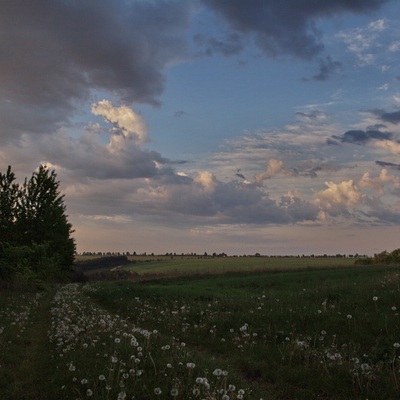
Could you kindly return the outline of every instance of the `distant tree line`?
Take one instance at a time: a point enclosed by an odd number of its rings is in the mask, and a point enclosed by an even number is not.
[[[5,173],[0,173],[0,280],[9,282],[20,281],[26,282],[34,279],[47,280],[57,279],[64,276],[69,272],[74,260],[75,248],[75,241],[71,238],[72,226],[68,221],[65,211],[64,198],[60,193],[55,171],[51,171],[42,165],[32,175],[30,179],[25,178],[24,184],[16,184],[16,178],[10,165]]]

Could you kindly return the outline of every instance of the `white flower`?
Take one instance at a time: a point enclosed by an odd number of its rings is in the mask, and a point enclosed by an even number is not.
[[[352,319],[352,315],[348,314],[347,317],[347,319]]]
[[[177,397],[179,393],[178,389],[175,388],[171,389],[171,393],[170,391],[171,396],[176,397]]]
[[[223,371],[220,369],[216,369],[213,371],[213,375],[216,376],[221,376]]]
[[[373,301],[377,301],[378,299],[377,295],[376,297],[375,295],[372,299]]]
[[[91,389],[87,389],[86,394],[87,397],[89,397],[93,396],[93,391]]]
[[[187,368],[190,369],[194,369],[195,368],[195,364],[192,362],[190,362],[186,364]]]
[[[102,374],[101,375],[100,374],[98,378],[100,381],[104,381],[106,379],[104,375]]]
[[[157,395],[160,395],[162,392],[162,390],[158,387],[154,389],[154,393]]]
[[[120,392],[118,395],[117,400],[125,400],[126,398],[126,393],[124,392]]]

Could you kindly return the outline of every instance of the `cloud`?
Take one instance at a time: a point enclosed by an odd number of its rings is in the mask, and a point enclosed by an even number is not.
[[[334,61],[330,56],[328,56],[324,59],[320,59],[319,73],[313,76],[312,79],[316,81],[325,81],[329,79],[332,75],[334,73],[340,68],[342,64],[338,61]]]
[[[24,133],[52,133],[80,109],[94,90],[109,91],[126,103],[137,102],[156,104],[164,86],[163,70],[167,64],[176,61],[186,53],[185,35],[193,4],[180,1],[121,1],[101,0],[95,1],[32,0],[28,2],[16,0],[11,2],[3,2],[0,17],[0,34],[2,38],[0,45],[0,81],[2,100],[0,107],[0,117],[2,121],[2,139],[10,140]]]
[[[373,110],[372,112],[382,120],[382,121],[387,122],[394,124],[396,124],[400,123],[400,111],[390,112],[386,112],[383,110]]]
[[[380,46],[379,40],[381,35],[386,29],[386,21],[380,18],[379,20],[369,23],[366,28],[357,28],[350,30],[339,32],[336,36],[338,39],[343,41],[347,46],[347,50],[351,53],[355,55],[359,66],[365,66],[374,64],[376,60],[376,54],[377,50]]]
[[[311,59],[322,52],[324,47],[320,40],[320,33],[316,26],[317,19],[347,12],[354,13],[363,13],[377,9],[388,0],[367,0],[363,1],[357,0],[332,0],[320,2],[309,0],[286,0],[282,1],[268,0],[253,0],[251,6],[241,0],[202,0],[203,4],[214,10],[226,20],[234,32],[253,36],[256,43],[265,54],[269,56],[287,55],[303,59]]]
[[[136,113],[130,108],[126,106],[114,107],[110,101],[106,100],[102,100],[92,105],[91,111],[95,115],[102,116],[106,121],[111,123],[115,126],[114,131],[114,135],[110,144],[110,149],[117,150],[126,139],[132,139],[136,144],[140,145],[144,143],[148,140],[147,133],[148,135],[148,129],[142,117]]]
[[[337,215],[343,213],[347,213],[347,208],[350,206],[354,206],[361,200],[362,196],[359,189],[352,180],[349,180],[338,183],[338,184],[331,181],[324,182],[328,188],[316,194],[316,201],[319,206],[330,214],[333,215]]]
[[[400,154],[400,142],[396,141],[388,140],[382,140],[374,142],[374,146],[379,148],[384,149],[388,151],[393,154]]]
[[[376,164],[381,167],[391,168],[393,169],[400,170],[400,164],[396,164],[391,162],[377,161],[376,160]]]
[[[377,130],[350,130],[339,136],[334,135],[332,138],[342,143],[361,144],[359,145],[365,144],[373,140],[384,141],[388,140],[392,138],[393,134],[389,132],[384,132]],[[333,142],[328,143],[331,144],[335,144],[334,140]]]
[[[389,174],[387,169],[383,168],[381,171],[379,176],[375,178],[371,178],[370,173],[365,173],[362,177],[359,182],[359,188],[371,188],[382,196],[384,193],[384,188],[386,184],[390,183],[395,188],[400,188],[400,180],[399,178]]]
[[[261,186],[265,180],[269,179],[275,175],[280,174],[283,170],[283,162],[279,160],[274,159],[270,159],[267,164],[267,169],[264,171],[260,173],[255,176],[255,180],[257,185]]]

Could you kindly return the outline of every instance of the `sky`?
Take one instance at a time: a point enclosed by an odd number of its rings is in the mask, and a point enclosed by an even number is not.
[[[78,251],[209,253],[284,255],[337,254],[372,254],[400,247],[400,8],[398,0],[62,0],[0,0],[0,172],[10,164],[20,183],[42,164],[56,171]]]

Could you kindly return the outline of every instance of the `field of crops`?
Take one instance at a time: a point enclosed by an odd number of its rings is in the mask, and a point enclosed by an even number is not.
[[[400,274],[399,268],[379,266],[308,270],[239,272],[195,277],[185,276],[142,281],[94,282],[85,285],[69,284],[38,293],[2,293],[0,301],[0,391],[5,399],[183,399],[324,399],[328,400],[361,399],[398,399],[400,395]]]

